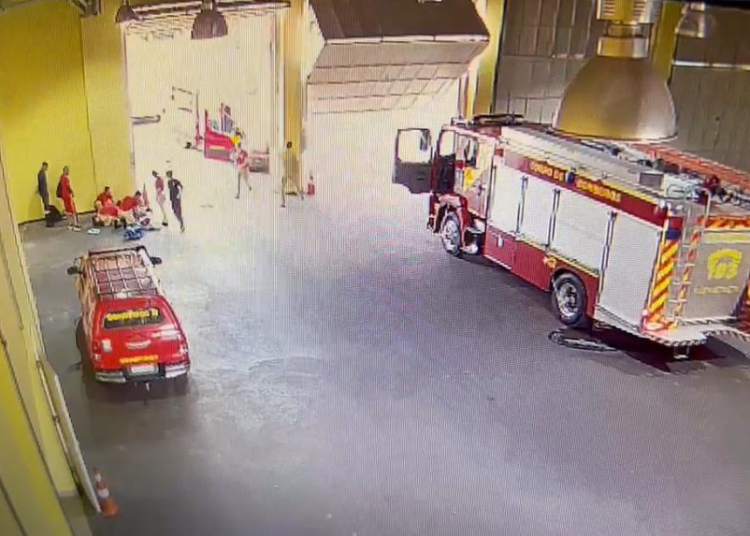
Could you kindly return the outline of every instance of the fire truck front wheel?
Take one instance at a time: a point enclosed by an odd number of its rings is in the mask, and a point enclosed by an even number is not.
[[[454,256],[460,256],[461,252],[461,228],[459,220],[456,214],[452,212],[445,216],[441,226],[441,237],[444,248],[448,253]]]
[[[575,328],[582,328],[586,327],[588,323],[588,319],[586,315],[587,297],[585,287],[580,279],[574,274],[568,272],[558,275],[553,281],[551,298],[552,300],[552,306],[560,321],[567,326]]]

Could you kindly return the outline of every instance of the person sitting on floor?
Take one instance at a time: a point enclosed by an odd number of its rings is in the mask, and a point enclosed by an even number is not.
[[[107,201],[114,202],[113,196],[109,186],[105,186],[104,190],[98,195],[95,202],[95,206],[98,211],[99,205],[104,206]]]
[[[140,191],[136,191],[134,196],[127,196],[121,200],[118,204],[121,214],[121,219],[125,225],[130,225],[137,223],[145,227],[150,227],[150,210],[147,206],[142,194]]]
[[[119,228],[120,218],[120,211],[111,198],[102,202],[97,199],[96,204],[97,211],[93,219],[94,226],[108,226],[112,225],[116,228]]]
[[[126,225],[131,225],[137,222],[133,212],[135,207],[137,206],[137,202],[133,196],[125,196],[123,199],[117,202],[117,206],[119,210],[119,215],[122,222]]]

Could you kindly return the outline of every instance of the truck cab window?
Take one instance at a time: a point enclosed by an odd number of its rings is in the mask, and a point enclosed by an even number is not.
[[[400,133],[397,151],[397,156],[400,161],[406,163],[423,164],[430,163],[432,156],[432,151],[429,131],[415,129],[413,130],[407,130]]]
[[[440,137],[438,151],[438,156],[443,157],[454,156],[456,152],[456,136],[454,132],[448,131],[444,131]]]
[[[466,167],[476,167],[476,161],[478,148],[478,144],[476,140],[467,136],[459,136],[458,140],[457,155],[457,160],[464,162]]]
[[[470,139],[466,147],[467,154],[465,160],[468,167],[475,168],[477,162],[478,144],[475,139]]]

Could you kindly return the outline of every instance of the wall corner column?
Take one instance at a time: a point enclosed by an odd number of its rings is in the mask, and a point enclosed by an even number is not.
[[[131,128],[127,91],[124,40],[120,27],[115,23],[115,15],[120,4],[119,0],[101,0],[101,14],[81,19],[81,39],[87,107],[96,183],[100,190],[106,185],[111,186],[118,196],[135,190],[135,179],[132,165]]]
[[[477,0],[477,7],[480,15],[484,21],[490,35],[489,44],[482,54],[475,60],[478,64],[473,91],[469,91],[469,98],[468,109],[472,111],[474,115],[487,114],[492,113],[494,105],[494,93],[504,13],[505,0],[480,0],[484,2],[484,6]]]
[[[662,5],[661,13],[657,24],[654,31],[654,44],[652,48],[652,60],[656,68],[667,81],[671,78],[672,66],[677,44],[676,28],[681,18],[682,10],[682,4],[678,2],[665,1]]]
[[[290,6],[281,18],[283,26],[281,34],[284,45],[280,48],[283,52],[281,61],[283,65],[283,87],[284,117],[283,121],[284,135],[284,146],[281,151],[287,193],[295,193],[301,190],[303,183],[302,172],[303,166],[301,161],[304,150],[303,143],[304,96],[305,87],[302,72],[303,32],[303,17],[307,0],[291,0]],[[285,148],[288,141],[293,145],[290,149]]]

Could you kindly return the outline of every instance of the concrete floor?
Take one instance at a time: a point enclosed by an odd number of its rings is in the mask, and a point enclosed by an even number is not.
[[[101,468],[123,512],[118,518],[92,521],[96,535],[303,535],[307,536],[486,535],[742,535],[750,533],[750,361],[726,344],[701,353],[698,361],[673,363],[655,347],[623,337],[620,352],[603,354],[562,348],[547,339],[548,332],[558,327],[548,308],[548,297],[499,269],[481,262],[455,259],[442,252],[437,238],[424,230],[426,201],[389,184],[387,173],[346,174],[331,160],[329,172],[318,176],[318,195],[280,210],[270,178],[258,178],[251,196],[234,201],[230,174],[214,169],[185,179],[187,232],[181,236],[173,226],[144,239],[151,252],[165,258],[158,271],[189,337],[194,366],[186,393],[161,383],[152,388],[96,385],[81,367],[75,332],[80,308],[65,266],[86,248],[118,243],[121,237],[106,231],[99,237],[33,225],[23,227],[23,237],[49,357],[59,374],[87,462]]]

